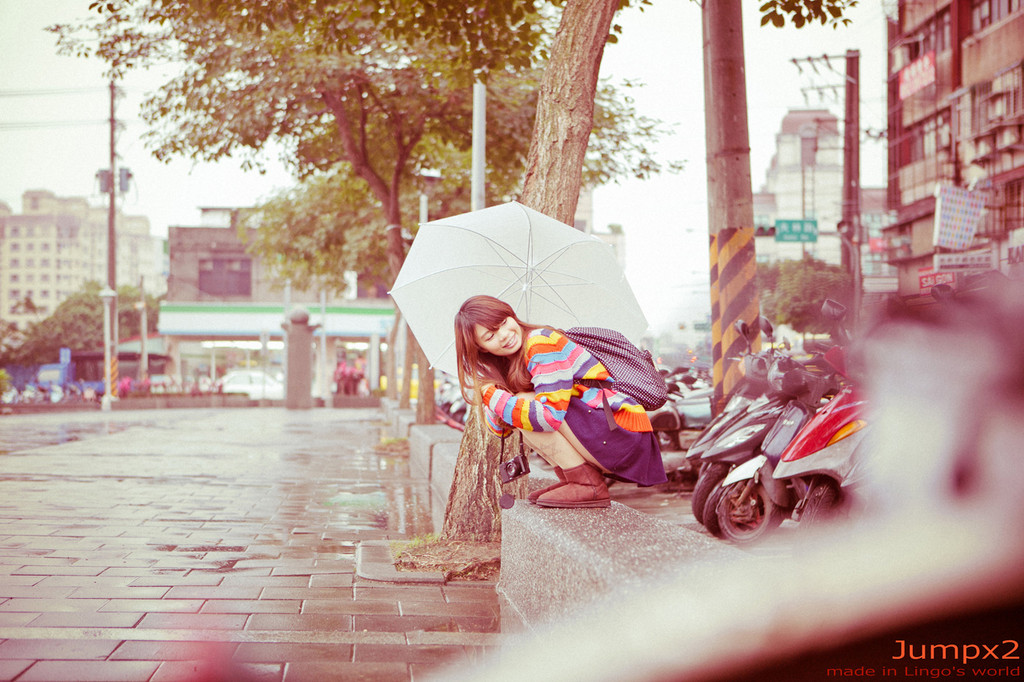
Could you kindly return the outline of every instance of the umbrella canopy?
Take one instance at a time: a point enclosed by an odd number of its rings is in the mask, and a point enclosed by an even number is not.
[[[615,329],[636,343],[649,325],[609,245],[515,201],[422,224],[391,291],[393,297],[432,366],[452,374],[457,373],[453,319],[464,301],[473,295],[487,294],[508,302],[523,322],[556,327],[597,326]]]

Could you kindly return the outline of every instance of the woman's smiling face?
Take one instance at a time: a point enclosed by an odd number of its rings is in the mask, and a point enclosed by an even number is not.
[[[474,332],[478,346],[482,350],[497,356],[509,356],[518,352],[522,344],[522,329],[512,317],[507,317],[496,330],[490,330],[479,324],[474,325]]]

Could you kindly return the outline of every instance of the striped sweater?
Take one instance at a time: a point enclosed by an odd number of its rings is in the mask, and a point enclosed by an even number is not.
[[[606,395],[616,423],[627,431],[648,432],[653,429],[645,410],[631,398],[610,388],[591,387],[580,384],[579,380],[600,380],[613,382],[606,368],[587,350],[555,330],[542,328],[532,332],[526,339],[525,357],[534,388],[535,399],[529,400],[490,385],[483,392],[485,411],[489,427],[498,435],[509,433],[512,428],[533,431],[555,431],[562,425],[571,397],[577,397],[600,412],[602,408],[602,397]]]

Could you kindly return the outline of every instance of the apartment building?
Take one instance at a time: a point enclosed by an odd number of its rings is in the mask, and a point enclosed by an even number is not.
[[[29,323],[50,316],[59,304],[89,281],[108,282],[108,208],[91,206],[83,197],[59,197],[47,190],[31,190],[23,193],[21,213],[16,213],[4,204],[0,204],[0,315],[23,328]],[[163,240],[151,235],[149,220],[142,216],[126,215],[119,211],[115,215],[116,243],[116,273],[118,285],[143,283],[148,294],[161,295],[165,289],[163,258]]]
[[[842,265],[842,240],[838,227],[842,217],[842,195],[844,162],[843,137],[840,121],[826,109],[790,110],[782,121],[776,140],[776,149],[761,190],[753,195],[756,255],[759,262],[770,263],[786,260],[799,260],[806,255],[834,265]],[[882,230],[893,220],[884,203],[885,190],[881,188],[861,188],[860,221],[866,232],[866,243],[862,244],[861,257],[864,293],[882,295],[895,291],[895,271],[884,260],[884,248],[881,242]]]
[[[890,19],[888,30],[889,206],[896,212],[896,221],[884,231],[887,260],[898,268],[899,293],[905,297],[926,296],[934,284],[946,283],[958,286],[972,273],[995,269],[1014,279],[1024,278],[1024,142],[1024,3],[1020,0],[935,0],[928,2],[899,0],[896,15]]]

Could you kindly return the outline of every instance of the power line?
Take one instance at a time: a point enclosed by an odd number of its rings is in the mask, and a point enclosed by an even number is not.
[[[99,125],[105,125],[109,122],[104,119],[94,119],[92,120],[49,121],[32,121],[10,122],[8,123],[0,122],[0,130],[17,130],[38,129],[56,127],[69,127]]]
[[[106,90],[102,87],[83,87],[79,88],[66,88],[46,89],[24,90],[0,90],[0,98],[19,97],[26,97],[94,93],[100,93]]]
[[[89,126],[96,125],[109,125],[109,119],[91,119],[89,120],[42,121],[24,121],[0,122],[0,130],[24,130],[63,127]],[[128,119],[118,118],[117,123],[119,129],[123,129],[129,124],[138,123],[139,119]]]

